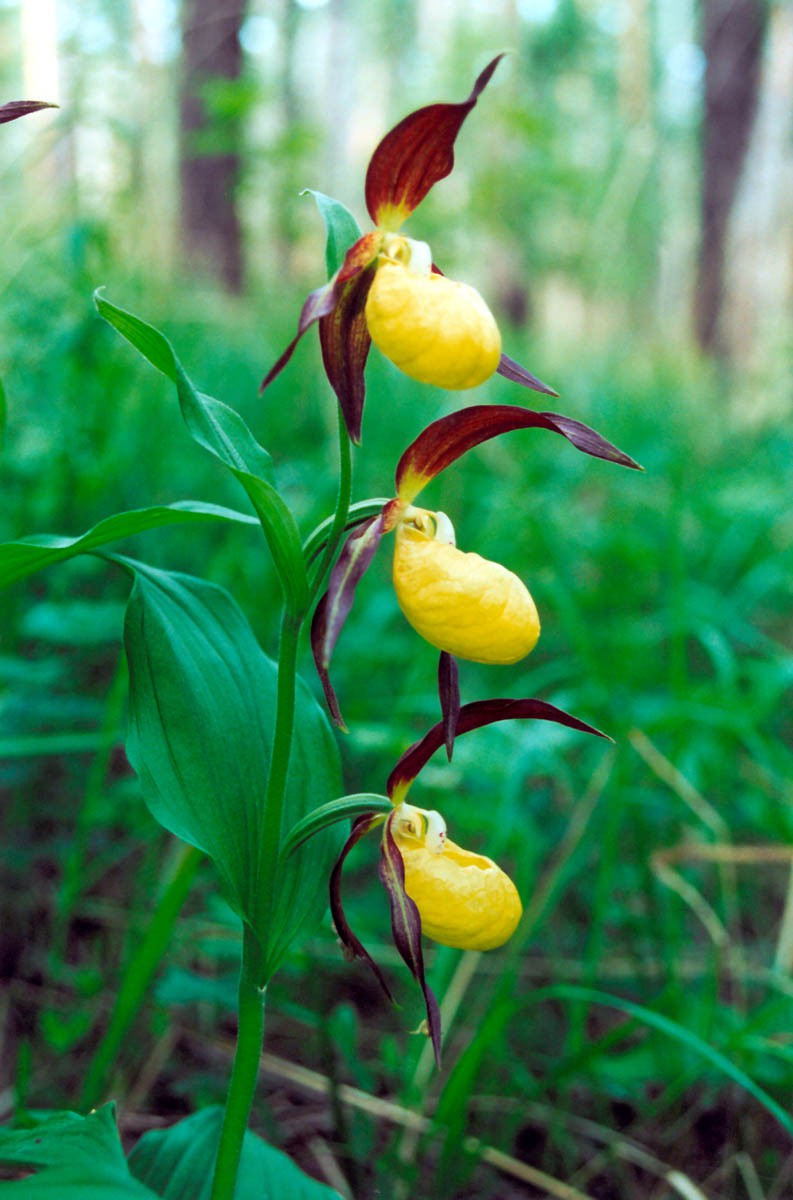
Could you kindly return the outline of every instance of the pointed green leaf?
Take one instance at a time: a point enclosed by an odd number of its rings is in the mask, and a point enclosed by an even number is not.
[[[71,538],[48,535],[39,535],[0,545],[0,588],[56,563],[144,531],[173,524],[191,523],[221,520],[250,525],[259,525],[258,521],[251,516],[224,507],[197,501],[185,501],[172,504],[128,511],[105,519],[80,536]]]
[[[277,570],[287,605],[291,612],[303,615],[308,604],[309,594],[307,573],[303,559],[299,532],[294,518],[272,482],[272,464],[269,454],[258,443],[240,415],[226,404],[197,391],[183,369],[168,340],[152,326],[105,300],[97,291],[94,297],[98,312],[155,367],[175,384],[183,418],[193,439],[217,458],[230,470],[245,489],[258,516]]]
[[[259,646],[241,610],[225,591],[204,581],[120,560],[136,573],[125,621],[125,642],[130,671],[130,726],[127,755],[140,776],[144,798],[156,819],[173,833],[207,853],[217,866],[230,904],[252,926],[256,909],[259,841],[276,706],[277,668]],[[269,928],[255,930],[266,952],[268,972],[274,971],[301,930],[319,920],[326,904],[326,882],[339,840],[333,830],[324,830],[278,864],[274,890],[277,903]],[[282,826],[282,835],[311,810],[339,793],[338,752],[327,721],[303,681],[298,686],[296,720]]]
[[[164,1200],[210,1200],[213,1169],[224,1111],[216,1105],[191,1116],[164,1130],[154,1130],[144,1134],[130,1155],[129,1163],[132,1173]],[[249,1129],[244,1136],[234,1200],[340,1200],[338,1193],[307,1175],[284,1153],[270,1146]]]
[[[131,1176],[121,1145],[115,1120],[115,1105],[108,1104],[84,1117],[72,1112],[60,1113],[26,1129],[0,1131],[0,1163],[38,1169],[36,1174],[20,1181],[0,1183],[0,1195],[27,1200],[150,1200],[158,1194]]]
[[[294,825],[285,839],[281,849],[282,858],[291,855],[298,847],[324,829],[343,820],[354,820],[358,817],[368,813],[389,813],[393,807],[392,803],[387,797],[377,794],[363,793],[349,795],[330,802],[315,809]]]
[[[606,1006],[616,1010],[644,1025],[648,1026],[688,1047],[715,1067],[741,1088],[756,1099],[776,1120],[789,1135],[793,1135],[793,1116],[740,1067],[733,1062],[721,1051],[684,1026],[657,1011],[623,998],[591,988],[574,984],[559,984],[536,990],[527,999],[532,1004],[548,1000],[565,999],[573,1002]]]
[[[356,219],[343,204],[319,191],[306,189],[300,194],[313,196],[325,224],[326,232],[326,243],[325,252],[327,273],[329,280],[340,267],[348,250],[362,235]]]

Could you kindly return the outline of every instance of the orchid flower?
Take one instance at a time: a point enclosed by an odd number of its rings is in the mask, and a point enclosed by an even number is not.
[[[355,588],[370,564],[385,532],[396,532],[393,578],[397,600],[406,618],[422,637],[441,651],[439,682],[442,709],[447,723],[447,749],[451,752],[459,695],[453,658],[496,664],[516,663],[534,648],[541,628],[534,600],[521,580],[505,567],[474,554],[465,554],[455,546],[454,527],[446,515],[415,507],[414,502],[426,484],[468,450],[501,433],[531,427],[545,428],[563,436],[582,452],[635,469],[639,465],[587,426],[568,417],[510,406],[471,406],[431,423],[405,451],[396,468],[396,496],[351,531],[331,573],[328,588],[315,610],[311,636],[315,661],[333,719],[343,727],[340,709],[329,677],[330,657],[352,606]]]
[[[430,246],[400,233],[403,224],[437,182],[450,174],[454,164],[454,143],[464,121],[477,102],[503,55],[498,56],[483,70],[465,102],[428,105],[408,115],[385,136],[372,154],[365,180],[366,207],[376,229],[355,239],[327,285],[309,294],[300,315],[297,334],[262,381],[263,390],[287,364],[301,336],[318,321],[324,368],[341,406],[350,437],[359,443],[365,394],[364,369],[372,340],[398,368],[416,380],[449,389],[474,388],[496,372],[530,389],[555,397],[556,392],[502,353],[499,329],[486,303],[472,286],[447,279],[433,263]]]
[[[439,722],[401,756],[387,782],[387,794],[392,806],[390,812],[364,813],[356,820],[332,872],[330,882],[330,908],[339,939],[350,957],[366,960],[389,998],[393,999],[383,973],[352,930],[344,912],[341,895],[342,870],[349,852],[365,835],[377,828],[382,828],[379,875],[389,897],[393,938],[397,949],[423,990],[427,1014],[427,1031],[432,1040],[436,1058],[440,1064],[441,1024],[438,1004],[426,981],[422,942],[422,933],[439,944],[465,950],[487,951],[505,944],[517,929],[523,910],[518,891],[509,876],[490,858],[458,846],[448,838],[445,819],[439,812],[415,807],[405,799],[416,777],[445,739],[445,722]],[[541,719],[606,738],[605,734],[556,707],[537,699],[497,699],[467,704],[459,712],[458,735],[506,719]]]

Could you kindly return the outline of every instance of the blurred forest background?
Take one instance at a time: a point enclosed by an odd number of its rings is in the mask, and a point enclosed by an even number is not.
[[[240,507],[233,483],[185,439],[172,391],[95,316],[93,289],[164,330],[199,388],[237,407],[275,459],[280,482],[305,532],[332,509],[335,494],[334,403],[311,335],[264,398],[257,384],[293,334],[303,296],[324,281],[323,230],[307,186],[340,198],[366,227],[362,182],[370,153],[388,127],[423,103],[462,100],[492,55],[511,49],[457,140],[455,173],[436,188],[407,226],[451,276],[477,285],[500,319],[506,351],[561,392],[549,406],[496,377],[475,400],[548,407],[588,422],[645,466],[643,476],[588,459],[543,433],[512,434],[469,455],[429,489],[424,503],[452,514],[461,545],[511,566],[532,588],[544,633],[529,662],[504,670],[464,664],[463,697],[536,695],[566,707],[616,738],[608,750],[561,730],[498,726],[473,734],[424,773],[415,803],[444,811],[452,837],[509,867],[528,911],[513,945],[485,957],[429,948],[430,983],[446,999],[445,1069],[436,1076],[415,1029],[421,1007],[388,941],[386,906],[364,848],[354,859],[347,887],[356,927],[395,983],[403,1008],[391,1012],[360,968],[342,963],[328,922],[273,982],[259,1129],[348,1196],[782,1199],[793,1191],[793,1146],[740,1072],[789,1109],[793,1087],[793,856],[790,579],[793,574],[793,3],[768,0],[396,0],[0,0],[0,99],[51,99],[61,107],[0,127],[0,374],[7,398],[0,537],[80,533],[111,512],[192,497]],[[146,811],[123,755],[125,668],[119,642],[126,583],[105,564],[87,557],[0,592],[0,772],[2,819],[0,1120],[19,1108],[74,1107],[117,983],[175,849]],[[112,1087],[128,1137],[223,1096],[233,1029],[236,930],[207,870],[190,896],[167,963],[116,1069]],[[352,733],[343,740],[347,791],[380,791],[398,754],[436,718],[435,654],[409,631],[393,601],[385,558],[365,581],[336,655],[337,684]],[[232,590],[271,653],[277,632],[277,583],[254,534],[205,528],[151,533],[123,548],[151,562],[208,576]],[[391,494],[394,464],[410,439],[460,398],[413,384],[373,352],[354,498]]]

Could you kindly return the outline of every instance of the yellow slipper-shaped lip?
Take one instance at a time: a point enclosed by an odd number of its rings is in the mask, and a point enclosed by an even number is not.
[[[424,934],[441,944],[461,949],[488,950],[504,944],[514,932],[522,913],[522,906],[515,886],[506,874],[490,858],[467,851],[448,839],[442,852],[436,854],[416,839],[405,837],[397,832],[395,836],[405,866],[405,890],[418,906]]]
[[[501,355],[501,337],[493,315],[478,292],[470,286],[436,274],[420,274],[399,263],[384,262],[379,266],[367,297],[366,322],[373,341],[383,354],[409,376],[421,382],[452,390],[471,388],[484,382],[496,371]]]
[[[405,522],[397,528],[393,572],[393,580],[398,603],[408,621],[426,641],[450,654],[470,661],[504,665],[518,662],[534,648],[540,633],[540,622],[534,601],[522,581],[509,570],[474,553],[464,553],[452,545],[440,542]]]

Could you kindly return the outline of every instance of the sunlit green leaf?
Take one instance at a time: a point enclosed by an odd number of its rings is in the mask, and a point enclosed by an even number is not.
[[[163,506],[157,506],[120,513],[101,521],[84,534],[76,537],[39,535],[16,541],[0,544],[0,588],[56,563],[144,531],[169,525],[213,521],[228,521],[241,524],[259,525],[255,518],[228,508],[195,501],[185,501]]]
[[[321,192],[311,189],[306,189],[303,194],[309,194],[313,196],[325,224],[326,232],[326,242],[325,253],[328,278],[332,277],[340,267],[348,250],[361,236],[361,231],[354,216],[343,204]]]
[[[270,759],[276,701],[277,668],[259,646],[241,610],[225,591],[201,580],[126,563],[136,573],[125,621],[125,641],[130,671],[130,729],[127,754],[140,777],[144,797],[155,818],[173,833],[206,852],[217,866],[229,901],[237,913],[253,926],[258,886],[257,875],[262,809]],[[274,890],[277,905],[268,928],[256,930],[266,952],[268,974],[274,971],[298,933],[320,918],[326,904],[326,881],[338,841],[332,830],[311,839],[277,868]],[[284,834],[311,809],[325,803],[339,792],[338,752],[327,722],[308,688],[300,682],[282,829]]]
[[[164,1200],[210,1200],[213,1168],[223,1117],[222,1108],[213,1106],[191,1116],[165,1130],[153,1130],[143,1135],[130,1155],[130,1169],[139,1180],[149,1186]],[[339,1200],[338,1193],[307,1175],[284,1153],[272,1147],[250,1130],[244,1136],[234,1200]]]
[[[302,614],[308,603],[308,582],[297,525],[291,513],[272,482],[272,463],[269,455],[255,439],[239,413],[222,402],[198,392],[184,371],[169,342],[160,332],[140,319],[108,302],[97,291],[94,298],[98,312],[154,366],[175,384],[183,418],[192,437],[230,470],[245,489],[254,507],[266,538],[280,579],[286,602],[291,611]]]

